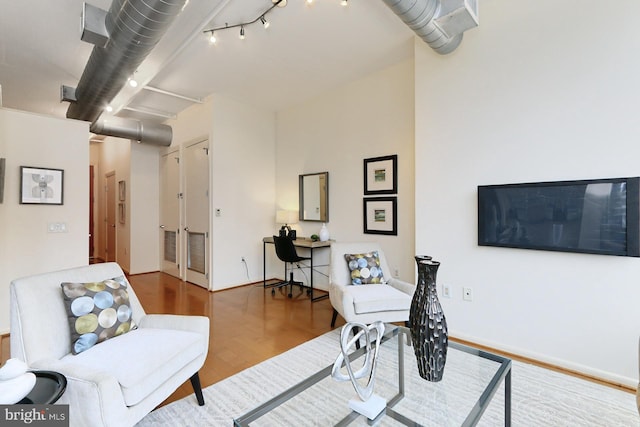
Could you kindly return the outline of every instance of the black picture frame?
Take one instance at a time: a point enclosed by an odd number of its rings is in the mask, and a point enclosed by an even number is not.
[[[363,198],[363,234],[397,235],[397,197],[371,197],[367,198]]]
[[[58,169],[24,166],[20,166],[20,204],[43,205],[63,205],[64,187],[64,170]]]
[[[364,173],[364,194],[366,195],[397,194],[398,187],[397,168],[397,155],[389,155],[378,157],[364,159],[363,169]]]

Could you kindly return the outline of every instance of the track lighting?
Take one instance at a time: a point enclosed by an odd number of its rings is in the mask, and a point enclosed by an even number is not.
[[[214,32],[222,30],[240,27],[240,33],[239,37],[243,40],[245,39],[245,31],[244,27],[254,23],[260,21],[264,28],[266,29],[270,26],[270,22],[266,19],[266,15],[272,11],[276,6],[283,7],[287,4],[287,0],[272,0],[272,5],[259,15],[258,17],[251,21],[238,23],[239,24],[230,25],[225,22],[225,26],[212,28],[204,30],[203,33],[210,33],[209,40],[212,44],[215,43],[216,38],[214,36]]]
[[[217,39],[214,35],[214,32],[234,28],[240,28],[239,38],[244,41],[245,37],[245,27],[259,21],[265,29],[269,28],[270,22],[266,19],[266,15],[272,11],[276,6],[281,8],[287,5],[287,0],[272,0],[272,5],[259,15],[253,20],[230,25],[227,23],[223,26],[203,30],[204,35],[209,35],[209,41],[212,45],[216,43]],[[341,0],[341,6],[348,6],[348,0]],[[306,0],[306,4],[312,4],[314,0]]]

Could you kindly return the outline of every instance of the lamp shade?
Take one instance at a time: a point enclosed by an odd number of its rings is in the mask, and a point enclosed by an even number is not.
[[[294,224],[298,222],[298,212],[296,211],[282,210],[278,210],[276,213],[276,223],[281,224]]]

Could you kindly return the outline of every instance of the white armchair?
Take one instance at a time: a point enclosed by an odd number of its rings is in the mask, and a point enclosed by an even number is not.
[[[97,282],[124,275],[117,263],[106,263],[75,268],[17,279],[11,282],[10,291],[11,320],[10,329],[11,356],[25,361],[31,370],[48,370],[60,372],[68,378],[66,391],[57,403],[70,405],[70,426],[114,427],[133,426],[176,390],[187,378],[191,380],[199,405],[204,404],[198,373],[207,355],[209,336],[209,318],[201,316],[146,315],[132,288],[128,288],[132,319],[138,327],[129,332],[102,342],[76,355],[71,354],[71,339],[69,322],[61,288],[63,282]]]
[[[329,298],[334,309],[331,326],[334,327],[338,313],[348,322],[354,321],[365,324],[369,324],[375,321],[392,322],[406,322],[409,318],[409,311],[415,287],[414,285],[392,277],[384,253],[379,244],[375,243],[346,243],[334,242],[331,246]],[[351,274],[344,255],[363,253],[377,251],[379,255],[380,264],[386,284],[351,285]]]

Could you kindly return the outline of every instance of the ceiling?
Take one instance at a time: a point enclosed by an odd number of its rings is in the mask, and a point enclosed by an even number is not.
[[[240,41],[238,28],[215,32],[219,42],[212,46],[202,30],[256,20],[272,4],[272,0],[190,0],[160,42],[138,69],[135,77],[141,84],[135,89],[125,86],[111,103],[117,116],[161,122],[212,94],[221,94],[260,107],[276,111],[294,106],[342,84],[411,57],[413,49],[413,32],[380,0],[351,0],[342,7],[339,0],[316,0],[309,4],[304,0],[288,0],[286,7],[276,7],[266,17],[271,25],[266,31],[259,21],[245,27],[246,39]],[[80,40],[80,18],[83,0],[10,0],[0,2],[0,70],[1,102],[4,107],[65,118],[68,103],[60,101],[60,85],[76,87],[93,46]],[[108,10],[112,0],[89,0],[90,4]],[[191,99],[167,95],[164,91]]]

